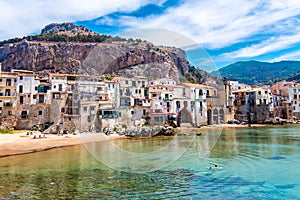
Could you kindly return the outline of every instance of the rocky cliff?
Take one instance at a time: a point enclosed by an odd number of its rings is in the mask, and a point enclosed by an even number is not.
[[[187,78],[193,82],[205,82],[208,77],[206,72],[194,68],[190,66],[185,53],[183,50],[176,48],[156,46],[148,42],[139,40],[126,40],[119,38],[114,38],[108,37],[104,42],[85,42],[88,41],[93,41],[93,37],[100,34],[93,33],[94,35],[90,34],[90,30],[65,23],[60,25],[49,25],[44,28],[42,32],[47,37],[35,37],[38,38],[46,38],[45,41],[29,41],[25,39],[18,42],[4,42],[0,49],[0,61],[2,64],[2,70],[7,71],[11,69],[24,69],[34,71],[42,75],[48,72],[63,73],[74,73],[99,75],[103,74],[120,75],[130,77],[138,75],[146,76],[152,78],[170,78],[179,82]],[[68,35],[65,42],[56,41],[52,34],[64,34]],[[71,33],[76,36],[81,35],[80,41],[75,42]],[[47,34],[51,34],[51,41],[48,40]]]

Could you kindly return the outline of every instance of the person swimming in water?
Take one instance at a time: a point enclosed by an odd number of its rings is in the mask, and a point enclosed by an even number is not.
[[[211,166],[207,168],[211,170],[214,169],[222,169],[222,167],[220,167],[216,164],[215,164],[212,166]]]

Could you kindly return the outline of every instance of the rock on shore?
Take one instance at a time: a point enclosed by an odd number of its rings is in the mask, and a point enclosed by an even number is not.
[[[173,127],[155,126],[151,126],[153,127],[132,127],[125,130],[124,133],[126,136],[135,137],[148,137],[157,136],[161,135],[170,136],[175,134]]]

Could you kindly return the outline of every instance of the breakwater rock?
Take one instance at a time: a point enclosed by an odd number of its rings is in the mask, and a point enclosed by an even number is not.
[[[170,136],[175,134],[173,127],[155,126],[151,126],[153,127],[132,127],[125,130],[124,133],[126,136],[135,137],[150,137],[163,135],[166,136]]]

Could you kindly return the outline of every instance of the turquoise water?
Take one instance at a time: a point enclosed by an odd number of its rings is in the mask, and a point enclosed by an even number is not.
[[[24,155],[0,158],[0,199],[116,199],[120,198],[125,199],[300,199],[300,125],[286,127],[280,126],[265,128],[237,129],[225,129],[217,139],[211,139],[209,132],[199,129],[201,136],[180,136],[173,138],[162,137],[147,139],[131,139],[117,140],[109,143],[128,152],[144,154],[144,163],[139,159],[128,162],[136,167],[127,167],[122,171],[113,169],[99,162],[97,155],[109,154],[107,146],[109,142],[80,145]],[[168,162],[168,166],[158,167],[153,171],[145,173],[130,173],[130,169],[136,169],[147,166],[151,167],[162,162],[157,162],[157,158],[147,159],[147,152],[156,152],[161,156],[173,155],[168,152],[163,152],[156,151],[170,144],[174,146],[186,146],[186,151],[177,151],[179,148],[170,148],[169,152],[175,149],[180,156],[173,162]],[[115,165],[117,169],[124,162],[129,158],[117,158]],[[215,164],[219,165],[218,169],[208,169]]]

